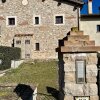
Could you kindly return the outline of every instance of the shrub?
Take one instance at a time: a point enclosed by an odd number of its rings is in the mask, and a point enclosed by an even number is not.
[[[20,59],[21,55],[21,49],[20,48],[12,47],[0,46],[0,59],[1,63],[0,66],[0,70],[4,70],[5,69],[10,68],[11,64],[11,60],[15,60]]]

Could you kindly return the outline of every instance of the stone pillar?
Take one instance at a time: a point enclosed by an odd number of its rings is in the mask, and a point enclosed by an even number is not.
[[[96,83],[97,81],[97,54],[95,53],[65,53],[64,55],[63,53],[64,69],[64,90],[63,88],[64,92],[64,100],[74,100],[74,97],[78,96],[79,97],[89,97],[90,99],[91,100],[99,100],[98,97],[98,88]],[[85,59],[86,61],[86,82],[82,84],[77,84],[76,81],[76,75],[75,60],[78,59]]]

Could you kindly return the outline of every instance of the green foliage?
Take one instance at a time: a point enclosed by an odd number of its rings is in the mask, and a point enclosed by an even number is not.
[[[21,51],[20,48],[9,47],[1,46],[0,47],[0,59],[2,62],[0,65],[0,70],[4,70],[5,69],[10,68],[11,64],[11,60],[15,60],[20,59],[20,57],[21,53],[20,55]]]

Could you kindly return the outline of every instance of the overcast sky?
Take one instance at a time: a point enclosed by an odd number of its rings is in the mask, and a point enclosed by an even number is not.
[[[99,9],[100,5],[100,0],[92,0],[92,4],[93,8],[92,7],[93,11],[93,14],[97,14],[100,13]],[[81,14],[88,14],[88,10],[87,1],[89,0],[83,0],[85,3],[82,10],[81,9]]]

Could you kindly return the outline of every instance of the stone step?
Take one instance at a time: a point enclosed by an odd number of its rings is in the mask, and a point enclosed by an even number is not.
[[[80,46],[82,47],[76,46],[65,46],[67,47],[63,46],[61,48],[61,52],[93,52],[100,51],[100,46],[82,46],[84,47]]]
[[[69,34],[70,35],[83,35],[83,31],[79,31],[75,32],[74,31],[70,31]]]
[[[95,45],[95,41],[64,41],[64,46],[94,46]]]
[[[89,35],[70,35],[72,36],[68,36],[68,41],[89,41]]]

